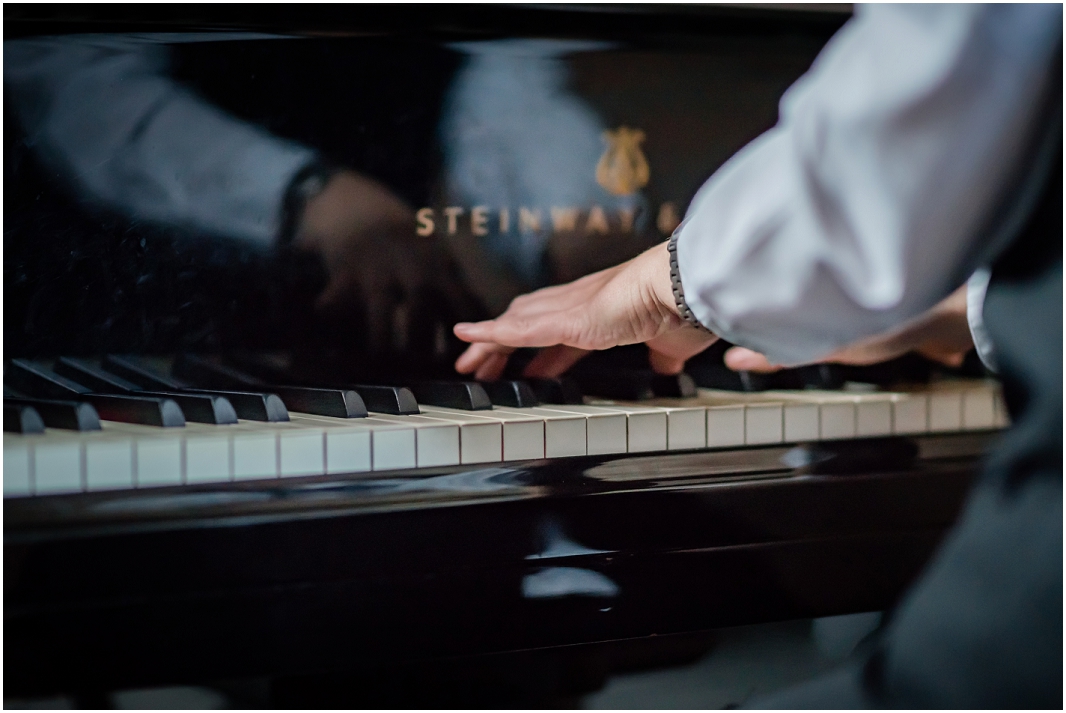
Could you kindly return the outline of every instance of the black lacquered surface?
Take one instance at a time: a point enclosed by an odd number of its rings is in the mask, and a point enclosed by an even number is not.
[[[84,684],[120,685],[341,668],[360,662],[472,654],[638,637],[760,621],[880,609],[889,605],[920,568],[956,513],[968,485],[981,438],[971,436],[961,449],[940,444],[941,457],[896,470],[809,476],[782,465],[783,448],[636,457],[587,458],[487,468],[455,468],[5,501],[5,643],[23,653],[5,664],[6,683],[27,691]]]

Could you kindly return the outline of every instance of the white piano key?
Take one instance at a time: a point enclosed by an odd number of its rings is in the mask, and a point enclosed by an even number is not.
[[[464,464],[499,462],[503,459],[503,428],[499,419],[491,419],[469,412],[438,407],[430,407],[422,406],[421,410],[423,416],[459,425],[460,449],[460,460]],[[486,414],[490,411],[481,411],[476,414]]]
[[[750,394],[700,388],[695,399],[684,399],[679,401],[703,404],[708,407],[708,445],[720,445],[712,439],[711,429],[712,417],[710,407],[733,406],[742,406],[744,422],[744,444],[757,445],[783,442],[784,436],[784,402],[770,394]]]
[[[116,433],[127,433],[133,440],[133,467],[135,486],[139,488],[182,484],[182,429],[164,429],[137,425],[105,421],[101,423],[105,432]]]
[[[324,431],[325,445],[325,471],[329,474],[369,472],[373,467],[372,448],[372,429],[359,423],[365,419],[345,419],[290,412],[290,417],[293,423],[305,422],[309,425],[321,427]]]
[[[545,421],[538,419],[531,418],[523,421],[510,421],[502,423],[503,441],[503,461],[537,460],[545,458]]]
[[[586,455],[586,418],[582,415],[553,411],[543,407],[520,408],[516,407],[494,407],[493,413],[508,414],[536,419],[543,424],[543,455],[538,457],[551,458],[581,456]],[[505,460],[510,460],[507,456],[507,429],[505,425]]]
[[[702,407],[665,407],[667,420],[667,450],[684,450],[705,448],[707,444],[707,409]]]
[[[540,406],[545,410],[584,416],[586,420],[586,451],[588,455],[601,455],[623,453],[627,452],[627,415],[621,412],[606,410],[598,406],[575,405],[552,405]]]
[[[627,452],[650,452],[667,450],[667,413],[662,407],[637,405],[613,402],[598,402],[591,405],[627,414]]]
[[[733,447],[745,445],[745,415],[746,407],[742,404],[706,406],[706,441],[707,447]]]
[[[342,419],[317,415],[290,412],[291,422],[311,422],[325,429],[326,469],[328,473],[341,473],[408,469],[416,467],[416,432],[414,426],[375,418]]]
[[[743,393],[711,389],[699,389],[699,398],[707,403],[745,404],[745,442],[749,444],[789,441],[817,440],[833,438],[852,438],[855,434],[855,406],[851,398],[832,391],[763,391],[751,393]],[[751,433],[753,415],[746,410],[755,407],[763,409],[769,406],[780,407],[780,437],[776,436],[773,416],[756,411],[755,417],[764,422],[763,430]]]
[[[372,445],[370,432],[366,431],[327,429],[325,433],[326,465],[327,474],[368,472],[372,469]]]
[[[1002,388],[1000,387],[996,389],[994,399],[994,408],[995,418],[994,425],[998,428],[1008,428],[1010,424],[1009,412],[1003,395]]]
[[[133,489],[134,485],[134,477],[133,436],[110,434],[106,432],[85,435],[85,482],[87,490]]]
[[[277,434],[267,429],[257,429],[246,422],[234,425],[216,426],[229,436],[233,459],[233,480],[247,480],[266,479],[278,477],[279,472]]]
[[[178,485],[182,483],[181,453],[181,440],[174,438],[138,438],[135,443],[136,487],[148,487],[170,485]]]
[[[33,447],[34,483],[34,493],[41,494],[81,492],[83,488],[83,444],[76,434],[46,429],[45,438],[36,442]]]
[[[820,419],[820,439],[825,440],[853,438],[855,434],[855,403],[834,401],[824,402],[819,403]]]
[[[792,391],[777,391],[750,393],[741,393],[718,390],[700,389],[700,398],[717,403],[732,403],[748,405],[759,404],[769,404],[781,406],[781,435],[778,439],[772,431],[760,432],[757,427],[755,438],[771,438],[767,441],[745,441],[749,443],[762,443],[815,441],[820,438],[820,410],[818,401],[808,398],[808,392]],[[765,416],[766,424],[765,428],[774,428],[771,424],[772,420],[771,416]]]
[[[996,427],[996,409],[995,405],[997,386],[994,382],[982,381],[970,385],[963,391],[962,414],[962,425],[965,430],[982,430]]]
[[[223,482],[231,480],[231,439],[237,425],[220,426],[194,423],[187,423],[182,432],[185,470],[184,476],[186,484],[201,484]]]
[[[875,393],[876,394],[856,395],[856,436],[861,437],[883,436],[890,435],[893,429],[893,404],[891,395]]]
[[[894,393],[893,408],[893,433],[903,435],[923,434],[928,432],[928,395],[918,392]]]
[[[234,452],[234,477],[239,479],[320,475],[325,473],[325,431],[320,424],[303,420],[291,420],[287,422],[261,422],[240,420],[236,426],[224,426],[231,434]]]
[[[507,461],[530,460],[545,458],[545,416],[531,413],[531,409],[507,408],[495,407],[491,410],[472,412],[461,412],[457,410],[441,407],[421,406],[424,415],[440,414],[445,416],[460,415],[470,419],[488,420],[500,424],[502,440],[502,460]]]
[[[288,427],[278,429],[279,445],[279,473],[281,477],[320,475],[325,473],[325,449],[324,430],[316,427],[304,427],[292,423],[274,425]]]
[[[962,427],[962,395],[961,391],[949,388],[935,388],[928,393],[929,405],[929,432],[936,432],[959,431]]]
[[[419,415],[403,416],[376,413],[372,414],[375,420],[408,426],[414,430],[416,462],[417,467],[434,467],[460,464],[459,428],[457,424],[449,423]]]
[[[802,442],[817,441],[820,436],[820,413],[818,404],[807,403],[785,402],[783,406],[783,425],[784,429],[783,438],[784,442]]]
[[[819,436],[823,440],[891,435],[893,427],[893,404],[895,395],[888,392],[872,392],[864,393],[806,390],[794,391],[767,392],[767,397],[775,395],[790,403],[816,404],[818,408]]]
[[[416,433],[415,428],[373,418],[360,419],[361,424],[365,423],[371,430],[372,442],[373,471],[408,469],[416,467],[417,450],[416,443]]]
[[[32,450],[31,439],[43,438],[44,434],[37,436],[27,436],[5,433],[3,441],[4,454],[3,461],[3,497],[19,497],[32,495],[33,489],[31,466],[31,456]]]
[[[778,443],[783,442],[783,403],[752,403],[745,406],[745,443],[751,445]]]

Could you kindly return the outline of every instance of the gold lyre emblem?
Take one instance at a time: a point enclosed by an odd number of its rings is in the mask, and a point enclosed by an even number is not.
[[[596,180],[605,190],[614,195],[628,195],[634,193],[647,184],[650,178],[650,167],[640,147],[646,135],[642,130],[622,126],[614,130],[607,130],[602,135],[608,146],[598,163],[596,169]]]

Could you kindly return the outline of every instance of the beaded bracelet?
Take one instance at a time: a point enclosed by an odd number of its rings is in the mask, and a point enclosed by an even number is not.
[[[677,242],[680,231],[675,231],[669,240],[667,246],[669,256],[671,283],[676,306],[681,317],[690,325],[705,331],[709,331],[695,316],[685,300],[678,264],[677,251]]]

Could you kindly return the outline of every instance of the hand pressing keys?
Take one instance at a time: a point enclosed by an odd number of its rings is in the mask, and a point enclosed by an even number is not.
[[[957,367],[962,364],[966,354],[974,345],[967,319],[967,287],[965,284],[934,307],[908,323],[892,331],[865,339],[831,353],[817,362],[862,366],[888,361],[911,351],[951,367]],[[771,373],[786,367],[774,364],[762,354],[738,345],[727,350],[724,356],[725,364],[732,370]]]
[[[500,377],[510,354],[518,347],[546,347],[525,368],[525,377],[548,378],[560,375],[589,351],[642,342],[648,344],[651,367],[660,373],[673,374],[681,371],[686,360],[712,344],[718,337],[685,323],[678,311],[672,294],[668,254],[665,242],[622,264],[587,276],[568,284],[545,288],[516,298],[504,313],[494,320],[455,324],[454,332],[459,338],[472,343],[456,362],[456,371],[465,374],[473,373],[478,380],[494,380]]]

